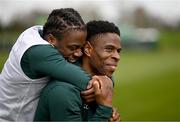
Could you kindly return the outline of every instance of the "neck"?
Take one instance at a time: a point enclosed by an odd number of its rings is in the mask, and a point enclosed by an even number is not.
[[[93,76],[94,74],[95,76],[95,74],[90,66],[90,64],[89,60],[87,56],[83,56],[82,61],[82,68],[88,73]]]

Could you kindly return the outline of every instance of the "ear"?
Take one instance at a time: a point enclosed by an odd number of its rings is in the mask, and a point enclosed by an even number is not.
[[[48,34],[47,39],[48,42],[54,47],[56,47],[57,43],[57,39],[51,34]]]
[[[87,41],[84,47],[84,51],[85,55],[90,56],[91,56],[92,50],[93,49],[90,43]]]

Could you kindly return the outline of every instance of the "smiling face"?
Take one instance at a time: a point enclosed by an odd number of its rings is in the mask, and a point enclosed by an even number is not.
[[[63,37],[59,40],[56,38],[55,37],[50,40],[54,40],[50,42],[51,41],[49,41],[64,57],[64,58],[70,62],[72,62],[72,63],[79,59],[82,55],[83,54],[81,49],[82,49],[85,43],[87,32],[82,30],[72,30],[74,29],[71,30],[66,32],[61,35]]]
[[[90,66],[94,74],[102,75],[106,75],[110,77],[111,77],[117,66],[120,59],[120,54],[121,48],[120,39],[119,35],[118,35],[114,33],[107,33],[103,34],[99,34],[95,36],[96,37],[92,39],[89,44],[91,48],[89,52],[90,52],[89,59]]]

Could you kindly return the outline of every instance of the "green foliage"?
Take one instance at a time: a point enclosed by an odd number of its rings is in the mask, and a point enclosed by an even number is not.
[[[177,51],[180,47],[180,31],[161,31],[159,41],[159,45],[161,50],[166,50],[173,49],[173,50],[177,49]]]
[[[6,60],[8,56],[8,52],[6,51],[1,51],[0,54],[0,73]]]

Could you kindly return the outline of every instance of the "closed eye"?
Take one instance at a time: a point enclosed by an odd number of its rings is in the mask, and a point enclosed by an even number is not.
[[[72,51],[76,51],[74,50],[80,49],[80,46],[74,45],[73,46],[69,46],[69,49]]]

